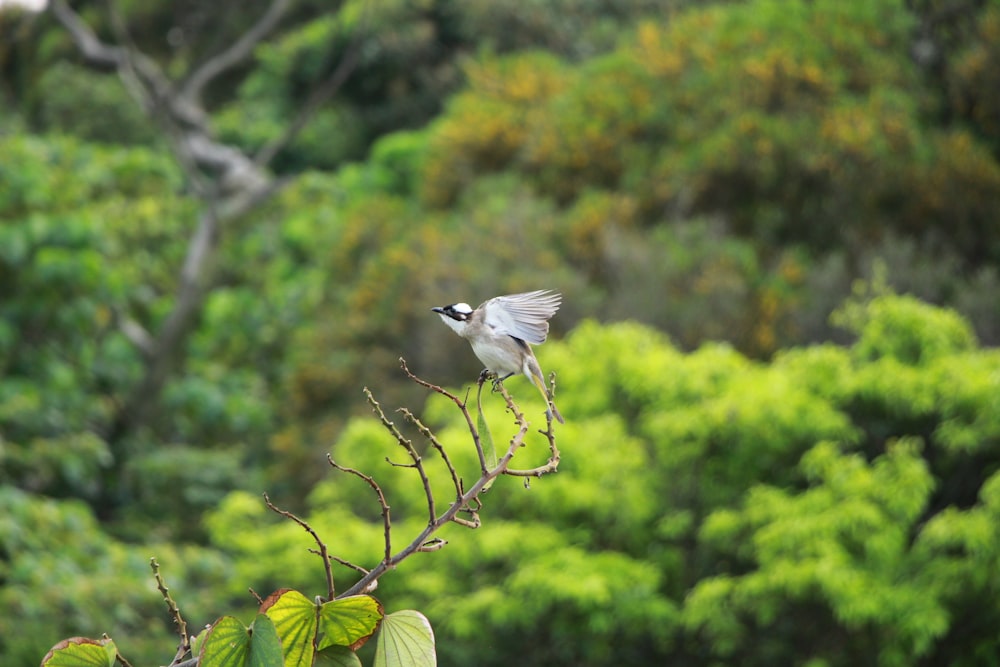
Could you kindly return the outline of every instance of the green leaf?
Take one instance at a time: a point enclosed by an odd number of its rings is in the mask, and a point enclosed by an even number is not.
[[[362,667],[362,663],[354,651],[347,647],[343,646],[330,646],[317,653],[314,667]]]
[[[374,633],[384,615],[383,606],[374,598],[367,595],[359,595],[330,601],[322,605],[319,618],[321,637],[318,647],[320,650],[333,645],[345,646],[356,649],[363,645]]]
[[[266,614],[273,623],[283,648],[285,667],[307,667],[312,664],[317,625],[317,605],[296,590],[280,589],[268,597],[261,606],[260,611]]]
[[[250,653],[250,635],[247,628],[236,618],[226,615],[215,622],[204,641],[198,654],[200,667],[245,667]]]
[[[205,640],[211,630],[211,627],[206,627],[196,636],[194,638],[191,643],[191,651],[192,655],[198,655]]]
[[[229,616],[221,618],[213,625],[208,634],[200,643],[198,654],[200,667],[281,667],[284,663],[280,639],[272,621],[265,614],[258,614],[251,627],[247,628],[237,619]]]
[[[436,667],[436,655],[433,631],[427,618],[416,610],[403,610],[385,616],[376,644],[376,653],[373,667]]]
[[[481,399],[482,395],[482,385],[480,385],[477,395],[477,428],[480,438],[480,443],[483,449],[484,457],[487,470],[492,470],[496,468],[498,464],[498,459],[495,445],[486,420],[483,411]],[[483,491],[487,490],[494,484],[495,478],[484,484]]]
[[[117,652],[114,642],[109,639],[97,640],[80,637],[73,637],[62,641],[57,644],[46,654],[41,663],[41,667],[113,667],[117,656]]]
[[[284,664],[281,641],[274,624],[269,617],[264,614],[258,614],[251,627],[251,637],[249,661],[249,667],[279,667]]]

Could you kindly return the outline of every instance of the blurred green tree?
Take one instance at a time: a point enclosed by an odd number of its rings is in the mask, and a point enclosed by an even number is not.
[[[989,623],[965,624],[962,618],[998,616],[994,559],[1000,548],[993,515],[1000,423],[995,419],[1000,362],[996,349],[981,349],[962,318],[911,299],[875,289],[846,304],[839,319],[857,333],[856,343],[786,349],[770,364],[751,361],[725,345],[709,345],[685,355],[654,330],[632,324],[583,323],[563,341],[539,348],[542,364],[559,372],[559,402],[567,416],[560,473],[519,492],[504,479],[486,497],[483,533],[454,540],[434,557],[408,562],[380,586],[380,594],[428,612],[437,634],[443,664],[497,663],[606,665],[611,660],[640,664],[788,664],[792,663],[896,665],[988,655],[995,638]],[[232,552],[246,578],[266,559],[271,583],[285,576],[303,586],[316,578],[294,566],[302,547],[285,535],[263,543],[247,536],[253,513],[245,495],[233,495],[212,516],[213,538]],[[377,558],[380,542],[371,509],[335,478],[321,482],[310,497],[309,521],[341,536],[353,560]],[[420,481],[380,461],[378,425],[353,419],[333,447],[338,460],[377,471],[400,523],[420,526]],[[464,425],[443,402],[432,401],[424,412],[461,471],[476,469],[475,453],[459,443]],[[447,475],[432,450],[423,455],[433,480]],[[526,456],[544,457],[544,438],[526,439]],[[491,422],[505,421],[501,400],[486,403]],[[541,414],[544,406],[527,403],[527,414]],[[515,396],[528,390],[510,381]]]

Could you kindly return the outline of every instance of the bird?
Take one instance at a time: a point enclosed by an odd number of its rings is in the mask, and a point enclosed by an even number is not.
[[[549,319],[558,311],[562,298],[560,294],[551,290],[536,290],[527,292],[494,297],[484,302],[474,310],[465,302],[432,308],[453,331],[469,341],[476,356],[485,366],[484,374],[493,372],[499,382],[517,374],[523,374],[539,389],[549,408],[547,416],[553,417],[561,424],[565,423],[545,385],[543,373],[531,347],[545,342],[549,329]]]

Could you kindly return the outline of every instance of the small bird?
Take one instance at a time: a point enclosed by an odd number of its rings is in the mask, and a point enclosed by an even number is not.
[[[474,310],[466,303],[462,302],[442,307],[432,308],[451,329],[470,342],[475,354],[486,367],[485,372],[495,373],[500,382],[520,372],[529,378],[542,394],[549,408],[549,414],[561,423],[565,423],[546,388],[543,374],[529,344],[543,344],[549,331],[549,320],[557,311],[561,302],[561,294],[548,290],[538,290],[530,292],[501,296],[487,300]]]

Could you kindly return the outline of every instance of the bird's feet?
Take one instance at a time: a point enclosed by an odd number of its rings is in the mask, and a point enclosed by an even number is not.
[[[483,369],[480,374],[478,381],[480,386],[488,380],[492,381],[492,391],[497,393],[502,382],[513,375],[515,373],[510,373],[502,377],[501,377],[496,373],[487,369]]]

